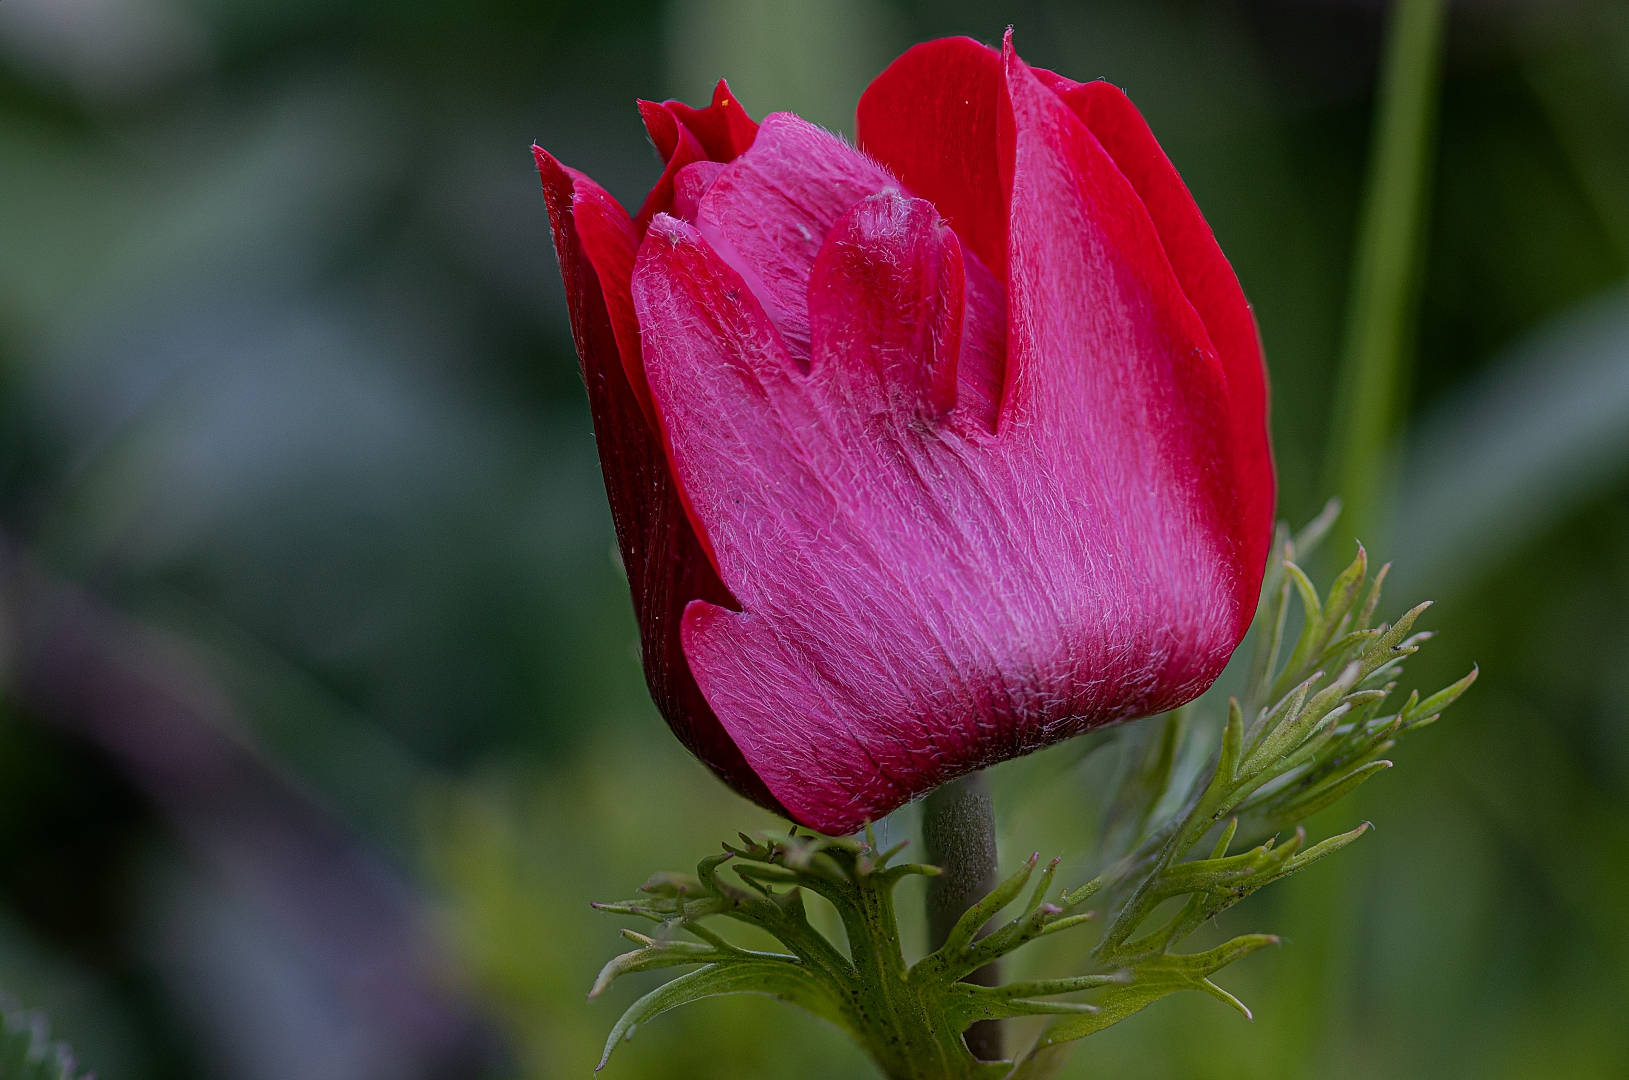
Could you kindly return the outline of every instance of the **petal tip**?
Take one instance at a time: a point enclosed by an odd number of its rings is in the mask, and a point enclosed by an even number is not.
[[[686,222],[679,218],[664,212],[654,214],[647,232],[647,236],[664,240],[674,247],[689,244],[699,244],[701,235]]]

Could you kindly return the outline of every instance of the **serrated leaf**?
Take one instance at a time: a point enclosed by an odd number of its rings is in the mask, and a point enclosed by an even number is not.
[[[1264,711],[1252,727],[1243,745],[1254,750],[1264,738],[1271,734],[1284,719],[1299,715],[1305,704],[1305,700],[1320,676],[1316,674],[1297,685],[1285,694],[1269,709]]]
[[[943,947],[938,952],[948,957],[966,950],[985,923],[1014,900],[1028,881],[1038,861],[1038,853],[1032,855],[1021,868],[964,913],[950,932]]]
[[[1278,877],[1282,877],[1300,870],[1322,859],[1348,845],[1367,832],[1372,827],[1370,822],[1364,822],[1353,829],[1326,839],[1301,853],[1287,863]]]
[[[1279,828],[1287,828],[1300,823],[1339,801],[1369,779],[1394,766],[1390,760],[1377,760],[1361,764],[1308,791],[1305,795],[1298,797],[1287,806]]]
[[[1418,703],[1410,702],[1403,715],[1404,723],[1410,726],[1421,726],[1425,718],[1439,714],[1452,704],[1475,682],[1479,675],[1479,668],[1473,665],[1472,671],[1459,680]]]
[[[1324,605],[1322,616],[1325,628],[1323,638],[1319,645],[1320,651],[1327,643],[1329,638],[1351,610],[1361,592],[1367,573],[1367,554],[1360,542],[1357,555],[1352,562],[1337,578],[1331,587]]]
[[[1041,935],[1045,935],[1065,931],[1098,919],[1098,913],[1094,911],[1089,911],[1084,913],[1049,919],[1040,931]]]
[[[1209,976],[1239,959],[1269,945],[1278,943],[1278,938],[1270,935],[1249,935],[1239,937],[1207,952],[1195,954],[1162,954],[1147,959],[1131,970],[1132,981],[1126,985],[1108,988],[1097,1000],[1099,1012],[1060,1020],[1051,1025],[1037,1043],[1032,1055],[1051,1046],[1080,1039],[1120,1022],[1163,997],[1185,990],[1195,990],[1215,996],[1224,993],[1208,982]],[[1245,1008],[1229,995],[1225,998],[1240,1009]]]
[[[669,981],[642,997],[626,1010],[611,1031],[596,1072],[602,1070],[619,1043],[632,1037],[638,1026],[676,1007],[710,997],[742,993],[772,996],[796,1005],[853,1033],[854,1025],[818,979],[796,962],[755,959],[715,962]]]
[[[672,899],[682,894],[688,897],[695,898],[706,894],[700,879],[693,875],[664,871],[655,873],[640,888],[641,892]]]
[[[678,940],[664,941],[655,940],[624,930],[624,936],[642,942],[644,947],[616,956],[602,968],[587,996],[591,999],[597,998],[616,979],[625,974],[680,965],[705,963],[726,958],[726,954],[712,946]]]
[[[1300,598],[1304,620],[1300,634],[1270,696],[1276,699],[1307,674],[1309,662],[1321,649],[1319,642],[1325,639],[1325,626],[1322,614],[1322,603],[1313,584],[1303,571],[1293,563],[1285,562],[1285,572],[1295,587]]]
[[[1371,629],[1356,629],[1350,631],[1327,645],[1314,666],[1328,668],[1332,666],[1349,652],[1369,639],[1378,636],[1378,631]]]
[[[995,993],[993,989],[957,981],[946,987],[941,1007],[949,1029],[962,1030],[975,1022],[1038,1015],[1081,1015],[1097,1011],[1097,1006],[1084,1003],[1052,1002],[1016,997]]]
[[[1389,574],[1392,563],[1386,563],[1381,566],[1370,585],[1362,607],[1354,624],[1354,629],[1367,629],[1380,600],[1385,580]]]

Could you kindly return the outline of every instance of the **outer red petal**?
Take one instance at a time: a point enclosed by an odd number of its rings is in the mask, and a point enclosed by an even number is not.
[[[861,97],[855,118],[858,145],[890,169],[912,193],[932,202],[953,227],[962,243],[999,277],[1005,277],[1007,238],[1007,205],[998,168],[998,140],[1001,112],[1001,60],[999,52],[969,38],[947,38],[916,45],[897,59],[874,80]]]
[[[683,511],[658,438],[649,424],[629,381],[612,310],[628,301],[632,249],[617,240],[618,231],[631,242],[632,224],[614,200],[583,174],[566,168],[540,148],[534,147],[566,294],[575,342],[588,392],[605,483],[641,633],[645,674],[652,697],[678,738],[732,788],[769,809],[785,813],[731,739],[701,693],[682,651],[680,627],[684,606],[696,598],[731,607],[735,603],[707,560]]]
[[[726,82],[722,78],[715,88],[712,102],[708,107],[697,109],[675,100],[664,103],[677,119],[697,138],[711,160],[727,163],[743,153],[753,144],[758,127],[731,92]]]
[[[748,149],[754,141],[758,127],[731,93],[725,81],[721,79],[715,90],[712,104],[698,110],[676,100],[659,103],[640,100],[638,107],[649,136],[665,163],[664,172],[645,200],[634,220],[636,236],[642,238],[655,213],[673,213],[674,183],[677,174],[686,166],[701,161],[730,162]]]
[[[647,196],[634,220],[634,230],[641,239],[656,213],[670,213],[672,209],[675,177],[685,166],[708,159],[707,152],[691,131],[679,121],[670,106],[640,100],[638,107],[650,138],[665,162],[664,172]]]
[[[1139,195],[1154,224],[1167,257],[1190,303],[1204,322],[1227,377],[1235,473],[1233,491],[1238,510],[1237,534],[1242,542],[1240,590],[1241,636],[1252,616],[1272,536],[1276,488],[1267,417],[1268,391],[1258,329],[1238,280],[1194,200],[1137,109],[1120,89],[1103,81],[1079,84],[1055,76],[1054,90],[1085,123]]]

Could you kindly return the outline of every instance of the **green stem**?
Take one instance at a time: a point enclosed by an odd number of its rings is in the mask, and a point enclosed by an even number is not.
[[[997,859],[994,816],[987,778],[983,773],[974,773],[940,787],[924,800],[923,837],[927,860],[943,870],[940,876],[929,880],[926,895],[926,909],[931,951],[942,947],[960,916],[997,885]],[[994,1061],[1004,1057],[1000,1022],[989,1020],[973,1023],[964,1036],[968,1048],[979,1060]],[[999,985],[999,964],[992,962],[969,975],[965,981],[986,986]]]
[[[1445,0],[1397,0],[1392,12],[1385,51],[1361,227],[1354,262],[1329,463],[1334,488],[1345,505],[1344,532],[1372,537],[1385,486],[1388,452],[1403,382],[1431,163],[1445,15]]]

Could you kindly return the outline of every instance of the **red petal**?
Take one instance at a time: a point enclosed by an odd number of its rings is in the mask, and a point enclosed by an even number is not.
[[[855,118],[858,145],[890,169],[912,193],[932,202],[955,230],[961,242],[1000,278],[1006,277],[1007,211],[998,164],[999,120],[1001,113],[1001,54],[969,38],[946,38],[919,44],[900,56],[872,82],[860,100]]]
[[[694,134],[711,160],[728,163],[745,152],[753,144],[758,127],[734,97],[725,81],[721,79],[715,88],[711,105],[698,110],[674,99],[664,103],[677,119]]]
[[[723,605],[735,605],[701,550],[683,512],[656,432],[646,421],[626,375],[607,300],[608,291],[628,292],[628,281],[607,285],[621,273],[611,259],[601,272],[584,243],[585,230],[616,233],[611,207],[620,208],[584,175],[566,168],[540,148],[534,148],[567,298],[572,329],[589,398],[604,479],[642,637],[644,667],[652,697],[679,739],[731,787],[767,808],[784,813],[707,704],[683,654],[680,629],[684,606],[697,597]]]
[[[671,110],[664,104],[638,99],[636,104],[648,136],[664,162],[670,162],[678,146],[681,124]]]
[[[638,105],[647,133],[665,162],[664,172],[647,196],[634,220],[635,233],[642,238],[654,214],[672,212],[675,178],[680,171],[691,163],[708,160],[706,151],[698,140],[678,119],[669,106],[641,100]]]
[[[932,417],[945,401],[951,355],[961,369],[969,349],[955,346],[954,239],[903,194],[869,198],[867,164],[804,133],[793,118],[776,118],[700,200],[699,229],[659,214],[640,247],[631,288],[662,442],[694,536],[705,532],[736,608],[703,596],[685,607],[681,635],[690,671],[750,768],[801,823],[844,832],[957,775],[1115,720],[1166,710],[1199,694],[1221,671],[1247,618],[1238,497],[1233,384],[1137,190],[1061,94],[1074,84],[1031,72],[1007,45],[1002,58],[991,147],[1003,223],[1008,349],[997,432]],[[962,338],[997,336],[1000,284],[975,280],[979,258],[964,252]],[[804,333],[814,332],[813,364],[804,367],[794,347],[801,286]]]
[[[1239,512],[1238,532],[1247,544],[1240,558],[1246,572],[1240,580],[1241,612],[1252,613],[1271,539],[1275,509],[1275,482],[1267,418],[1268,392],[1258,329],[1238,280],[1190,193],[1136,108],[1121,90],[1103,81],[1077,84],[1057,77],[1055,91],[1087,126],[1136,191],[1157,230],[1164,251],[1190,303],[1204,323],[1226,374],[1236,475],[1233,486]]]
[[[571,214],[582,252],[592,266],[599,282],[605,308],[610,319],[626,381],[652,426],[654,415],[642,367],[639,329],[629,290],[637,241],[627,214],[616,200],[586,176],[554,163],[556,167],[569,174],[572,183]],[[549,155],[539,150],[540,162]]]

